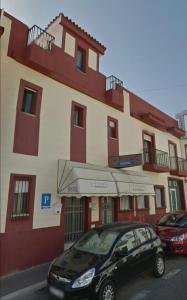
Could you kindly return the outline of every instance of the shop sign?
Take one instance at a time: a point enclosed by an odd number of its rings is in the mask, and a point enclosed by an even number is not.
[[[142,154],[133,154],[131,155],[113,156],[109,158],[109,167],[116,168],[125,168],[137,166],[142,165]]]

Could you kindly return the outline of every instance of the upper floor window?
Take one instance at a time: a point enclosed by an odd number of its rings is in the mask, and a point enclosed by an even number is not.
[[[183,147],[185,147],[185,151],[186,161],[187,159],[187,144]]]
[[[28,113],[31,114],[35,114],[36,108],[36,96],[37,92],[29,89],[28,88],[24,88],[23,98],[22,105],[22,109],[21,107],[22,112]]]
[[[76,65],[77,69],[78,69],[83,72],[85,72],[86,58],[86,54],[85,50],[81,49],[83,48],[78,47],[77,51],[76,60]]]
[[[155,191],[155,204],[156,208],[160,208],[165,207],[165,201],[164,190],[164,186],[156,186],[154,187]]]
[[[143,143],[144,159],[144,163],[153,163],[154,157],[153,148],[154,150],[154,135],[149,134],[145,133],[143,133]]]
[[[137,208],[140,209],[148,209],[149,207],[149,201],[148,203],[149,199],[148,196],[140,195],[138,196],[137,197]]]
[[[82,107],[74,106],[74,117],[73,121],[75,126],[83,127],[83,117],[84,111]]]
[[[13,205],[12,218],[27,217],[29,216],[29,180],[26,178],[21,179],[15,180],[14,188],[13,201]]]
[[[117,138],[117,122],[113,120],[109,120],[108,128],[109,132],[109,137],[114,138],[118,139]]]

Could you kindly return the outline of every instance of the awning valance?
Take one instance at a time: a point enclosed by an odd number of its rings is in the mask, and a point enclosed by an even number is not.
[[[92,196],[113,196],[113,197],[125,195],[154,195],[154,189],[153,185],[148,177],[141,172],[117,170],[112,168],[103,167],[91,164],[87,164],[65,160],[60,159],[58,162],[58,196],[74,197],[72,196],[79,198],[85,196],[91,197]]]

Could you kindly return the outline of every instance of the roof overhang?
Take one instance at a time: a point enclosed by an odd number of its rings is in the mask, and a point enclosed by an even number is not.
[[[60,159],[58,162],[58,195],[61,197],[65,196],[68,197],[75,197],[79,198],[85,196],[89,197],[96,196],[106,196],[119,197],[125,195],[154,195],[154,189],[153,185],[148,177],[141,172],[116,170],[112,168],[103,167],[91,164],[87,164],[65,160]]]

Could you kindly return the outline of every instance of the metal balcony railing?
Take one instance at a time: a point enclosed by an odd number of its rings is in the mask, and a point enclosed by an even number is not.
[[[106,78],[106,91],[113,89],[117,90],[121,90],[123,87],[123,81],[119,80],[119,79],[112,75]]]
[[[170,169],[173,170],[179,170],[180,172],[182,171],[183,173],[183,171],[187,172],[187,160],[179,157],[170,157]]]
[[[164,167],[169,167],[169,160],[168,153],[157,149],[153,149],[149,151],[148,149],[143,149],[143,160],[144,164],[153,164]]]
[[[50,51],[55,40],[55,38],[50,34],[39,27],[35,25],[34,25],[29,29],[28,40],[27,44],[29,45],[33,42],[42,48]]]

